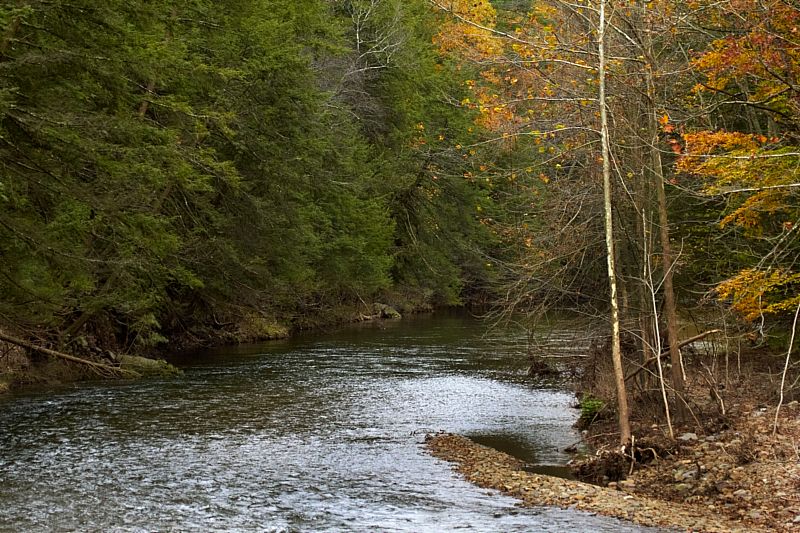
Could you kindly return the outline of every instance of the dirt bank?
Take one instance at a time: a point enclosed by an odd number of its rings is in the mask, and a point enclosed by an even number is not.
[[[796,400],[782,407],[779,418],[779,431],[773,434],[775,407],[751,401],[729,403],[729,410],[725,417],[704,419],[701,426],[685,427],[676,434],[676,440],[670,441],[665,427],[658,425],[644,426],[639,424],[634,427],[634,435],[643,443],[657,442],[662,444],[655,458],[643,464],[638,464],[622,484],[633,494],[660,499],[669,502],[687,502],[712,514],[743,522],[749,530],[762,529],[772,531],[800,531],[800,405]],[[614,427],[601,425],[591,428],[588,439],[602,454],[616,445]],[[619,484],[609,480],[602,480],[613,487]]]
[[[526,472],[521,470],[523,463],[509,455],[475,443],[465,437],[449,434],[430,435],[426,440],[427,449],[436,457],[455,463],[455,469],[471,482],[481,487],[495,489],[517,498],[526,506],[553,506],[575,509],[623,519],[645,526],[670,527],[690,531],[725,532],[748,532],[769,531],[726,518],[698,504],[682,504],[658,500],[623,489],[602,487],[586,483]]]

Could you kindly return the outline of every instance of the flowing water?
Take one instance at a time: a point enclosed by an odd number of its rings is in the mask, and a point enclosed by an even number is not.
[[[468,484],[452,472],[450,465],[427,455],[422,445],[426,432],[446,431],[466,434],[541,465],[561,465],[570,458],[560,450],[580,439],[571,426],[577,416],[571,394],[555,387],[535,386],[524,378],[526,336],[518,330],[488,332],[482,323],[464,316],[444,315],[413,318],[254,346],[228,348],[184,359],[185,376],[179,379],[78,385],[72,388],[13,396],[0,400],[0,531],[503,531],[645,531],[625,523],[571,510],[520,509],[513,499]]]

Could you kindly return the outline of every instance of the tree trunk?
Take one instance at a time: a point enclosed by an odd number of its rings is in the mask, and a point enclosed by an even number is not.
[[[0,341],[4,341],[27,349],[87,366],[102,373],[131,377],[139,377],[138,373],[133,371],[127,370],[77,357],[54,350],[42,347],[21,339],[0,332]]]
[[[657,196],[657,206],[659,221],[659,228],[662,257],[664,310],[671,365],[671,378],[675,399],[676,418],[678,422],[684,422],[688,415],[683,396],[685,390],[678,336],[677,314],[673,282],[673,258],[671,248],[669,232],[669,224],[663,170],[661,158],[658,148],[658,121],[657,112],[653,100],[651,100],[650,111],[650,118],[651,140],[650,144],[651,162]],[[647,71],[648,94],[655,98],[655,89],[651,67]]]
[[[628,403],[622,361],[620,335],[620,315],[618,302],[613,223],[610,144],[605,90],[606,74],[605,42],[606,20],[605,12],[606,6],[606,0],[600,0],[598,35],[597,41],[599,62],[598,69],[599,92],[598,97],[600,109],[602,156],[602,170],[604,197],[605,237],[607,256],[608,278],[610,293],[612,332],[612,356],[617,394],[620,437],[620,444],[627,445],[631,439]]]

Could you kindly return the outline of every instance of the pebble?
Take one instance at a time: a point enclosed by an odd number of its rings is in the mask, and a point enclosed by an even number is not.
[[[678,437],[678,441],[679,440],[686,442],[699,440],[697,434],[689,432],[685,433],[684,433]]]
[[[508,455],[493,449],[479,445],[464,437],[456,435],[438,434],[425,443],[429,450],[436,457],[456,463],[456,469],[463,473],[468,472],[470,481],[481,487],[497,489],[521,500],[523,505],[537,507],[545,505],[576,509],[624,519],[634,519],[639,525],[657,527],[668,527],[685,530],[716,532],[754,532],[753,528],[745,528],[718,515],[710,516],[706,505],[692,505],[658,500],[617,490],[621,488],[634,489],[637,485],[630,479],[603,487],[542,475],[536,475],[520,471],[525,465]],[[691,487],[687,484],[678,484],[685,486],[686,491]]]

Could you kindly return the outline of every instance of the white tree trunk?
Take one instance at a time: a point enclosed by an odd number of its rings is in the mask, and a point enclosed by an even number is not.
[[[617,393],[620,439],[622,445],[630,444],[631,436],[628,405],[621,351],[620,332],[620,317],[617,290],[613,224],[611,170],[611,157],[606,98],[606,59],[605,55],[606,9],[607,0],[600,0],[599,11],[598,37],[597,41],[599,62],[598,71],[599,92],[598,97],[600,109],[602,156],[602,169],[604,196],[605,236],[607,255],[608,277],[610,292],[612,331],[612,355]]]

